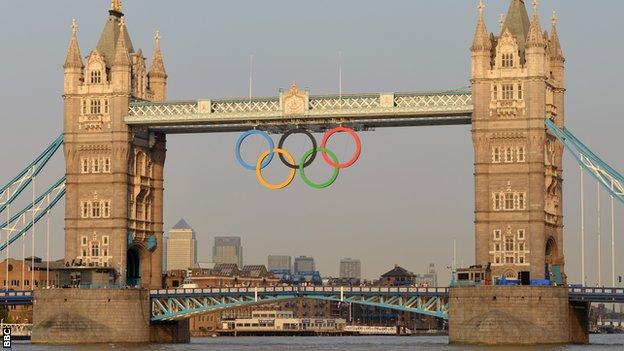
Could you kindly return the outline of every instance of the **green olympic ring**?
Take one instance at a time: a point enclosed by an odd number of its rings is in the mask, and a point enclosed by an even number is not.
[[[340,168],[334,168],[334,171],[332,175],[326,182],[319,184],[312,182],[305,174],[304,166],[308,159],[313,153],[320,152],[327,154],[332,159],[334,163],[338,163],[338,158],[333,152],[328,149],[324,147],[317,147],[309,150],[303,154],[299,163],[299,172],[302,179],[307,185],[313,188],[317,189],[321,189],[326,188],[332,185],[336,180],[339,174]]]

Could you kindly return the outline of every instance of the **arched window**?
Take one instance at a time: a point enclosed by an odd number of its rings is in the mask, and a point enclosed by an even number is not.
[[[100,70],[94,70],[92,71],[91,72],[91,84],[101,84],[102,80],[102,75]]]

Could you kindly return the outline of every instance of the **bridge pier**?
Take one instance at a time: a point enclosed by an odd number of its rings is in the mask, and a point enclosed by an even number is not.
[[[570,302],[567,287],[513,286],[478,286],[451,288],[449,298],[449,343],[454,344],[516,345],[555,344],[588,344],[588,323],[589,303]]]
[[[150,324],[150,317],[151,313],[149,290],[141,289],[43,289],[34,291],[33,298],[33,328],[31,341],[35,344],[78,344],[101,343],[190,343],[190,334],[187,321],[176,321],[164,323]]]

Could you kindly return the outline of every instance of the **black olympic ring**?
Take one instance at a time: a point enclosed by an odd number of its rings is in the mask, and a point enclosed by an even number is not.
[[[279,149],[283,149],[283,146],[286,140],[289,135],[298,133],[299,134],[304,134],[309,137],[312,143],[313,150],[315,150],[311,155],[307,162],[304,163],[303,168],[305,168],[312,164],[317,154],[317,144],[316,140],[312,134],[307,130],[303,128],[296,128],[288,131],[282,135],[279,141],[278,146]],[[280,159],[282,163],[290,168],[295,169],[300,169],[300,165],[294,165],[288,162],[282,154],[278,154]]]

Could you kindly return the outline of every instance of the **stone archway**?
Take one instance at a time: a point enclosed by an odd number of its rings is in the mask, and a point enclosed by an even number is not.
[[[545,247],[545,260],[546,264],[550,265],[555,263],[556,258],[559,256],[558,253],[558,246],[555,238],[551,236],[547,239]]]
[[[130,247],[127,252],[127,266],[126,273],[127,271],[126,281],[127,285],[132,286],[141,286],[141,272],[140,255],[137,247]]]

